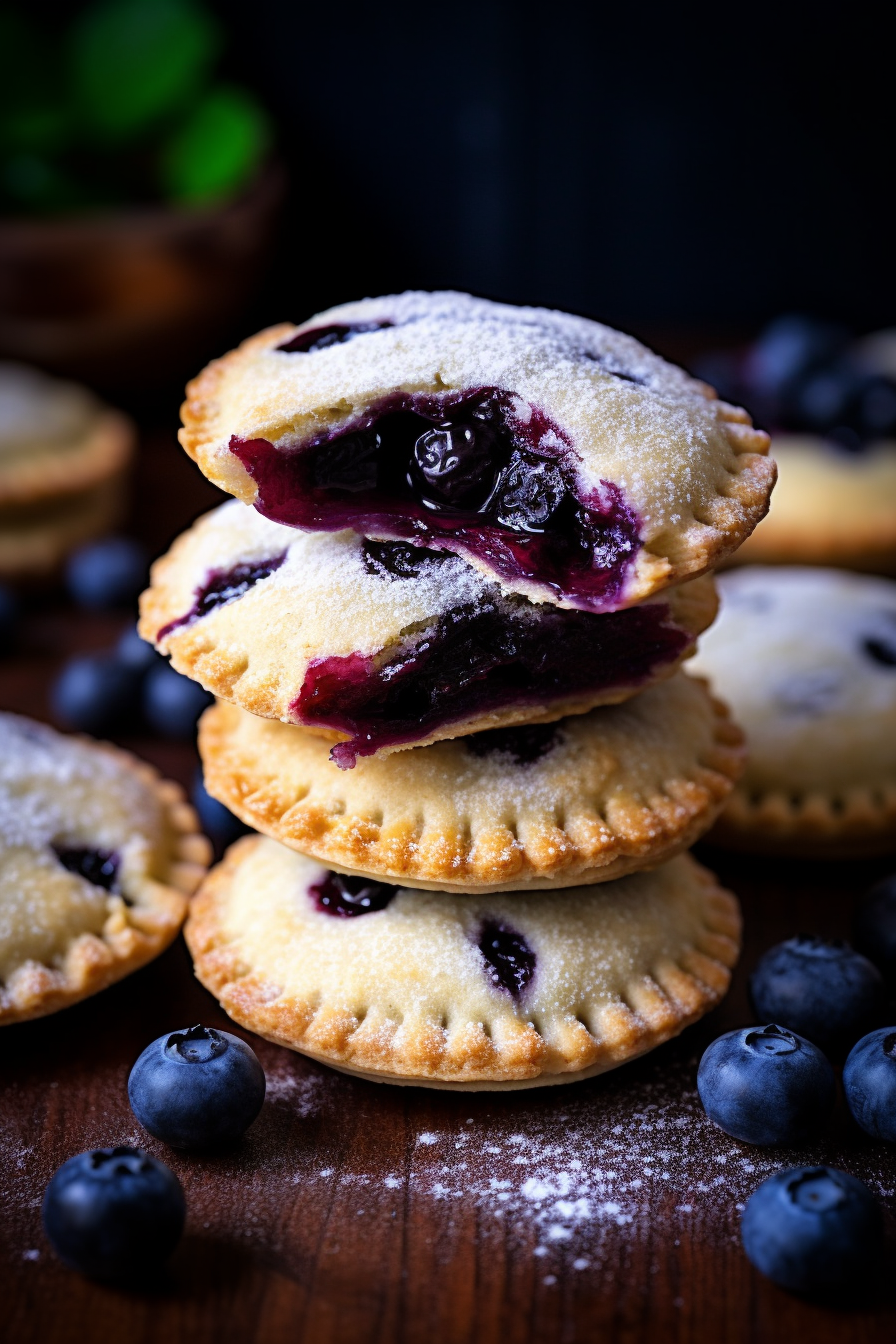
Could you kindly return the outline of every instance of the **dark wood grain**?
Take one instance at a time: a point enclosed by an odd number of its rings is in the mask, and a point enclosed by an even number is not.
[[[392,1088],[350,1079],[263,1042],[253,1041],[269,1076],[269,1095],[261,1116],[237,1151],[217,1158],[181,1156],[141,1133],[126,1102],[127,1071],[142,1048],[161,1032],[195,1021],[228,1026],[216,1002],[195,982],[182,941],[146,970],[74,1010],[3,1031],[0,1118],[3,1206],[0,1218],[0,1337],[18,1344],[121,1340],[152,1344],[287,1340],[302,1344],[550,1344],[585,1340],[745,1342],[812,1340],[814,1344],[871,1344],[896,1333],[896,1306],[885,1286],[875,1303],[846,1312],[799,1302],[760,1278],[747,1263],[738,1245],[738,1204],[769,1169],[808,1160],[827,1160],[869,1180],[894,1215],[895,1154],[857,1135],[840,1110],[825,1137],[809,1151],[755,1152],[712,1131],[694,1099],[695,1062],[706,1043],[721,1031],[749,1020],[745,973],[768,944],[802,930],[845,936],[853,902],[886,864],[820,865],[757,861],[706,851],[701,855],[742,898],[746,920],[745,956],[724,1006],[684,1037],[617,1073],[577,1085],[503,1096]],[[51,1172],[67,1157],[90,1146],[137,1141],[171,1164],[185,1185],[189,1208],[188,1230],[165,1279],[146,1292],[126,1292],[90,1283],[55,1262],[40,1228],[40,1199]],[[65,653],[110,643],[125,619],[83,616],[52,595],[32,606],[18,654],[0,665],[0,706],[49,718],[47,688]],[[156,551],[216,496],[163,434],[144,445],[135,525]],[[197,765],[193,748],[141,737],[124,743],[186,784]],[[587,1195],[561,1190],[556,1182],[571,1172]]]

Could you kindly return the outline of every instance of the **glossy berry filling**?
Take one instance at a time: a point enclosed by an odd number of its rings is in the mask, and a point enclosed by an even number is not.
[[[111,892],[117,891],[117,881],[120,862],[119,856],[114,852],[103,849],[75,846],[54,846],[54,851],[60,863],[69,871],[81,876],[93,885]]]
[[[341,918],[350,918],[385,909],[396,894],[397,888],[367,878],[351,876],[330,872],[321,881],[309,887],[309,895],[313,898],[317,911]]]
[[[218,607],[239,599],[260,581],[268,577],[281,567],[286,557],[285,551],[278,555],[261,560],[240,563],[230,568],[211,571],[203,584],[195,590],[194,602],[189,611],[162,627],[156,636],[157,642],[174,630],[199,619]]]
[[[487,387],[470,393],[392,394],[340,429],[324,432],[294,450],[281,450],[265,439],[231,439],[230,447],[258,486],[255,508],[278,523],[313,530],[351,529],[366,536],[384,535],[476,557],[508,582],[534,581],[583,609],[601,613],[617,606],[640,545],[639,521],[616,485],[607,481],[588,491],[576,479],[576,455],[565,433],[541,411],[507,392]]]
[[[481,928],[478,947],[488,966],[487,974],[495,986],[505,990],[515,997],[520,997],[534,974],[536,962],[536,954],[522,936],[506,925],[492,921],[486,921]]]
[[[346,733],[349,739],[333,747],[330,758],[342,768],[352,768],[358,756],[369,756],[384,747],[418,741],[444,725],[507,707],[544,704],[592,694],[611,687],[634,687],[644,682],[656,668],[676,660],[688,645],[689,635],[669,622],[665,603],[654,603],[600,616],[502,597],[496,590],[493,597],[450,609],[430,627],[375,655],[357,653],[314,659],[309,665],[299,694],[289,707],[296,722]]]
[[[357,336],[392,326],[388,321],[350,324],[334,324],[307,330],[291,338],[276,348],[281,352],[296,353],[315,353],[349,341]]]
[[[518,765],[532,764],[550,752],[558,742],[560,723],[526,725],[501,729],[488,730],[466,737],[465,742],[467,750],[479,757],[494,755],[508,756]]]

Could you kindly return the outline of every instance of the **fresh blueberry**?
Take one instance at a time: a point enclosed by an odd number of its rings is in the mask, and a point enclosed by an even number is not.
[[[866,1133],[889,1142],[896,1142],[896,1028],[890,1027],[872,1032],[865,1036],[854,1046],[846,1060],[843,1073],[843,1087],[848,1106],[855,1120]]]
[[[152,667],[146,676],[143,686],[142,704],[145,718],[153,730],[166,737],[185,740],[193,735],[200,714],[212,703],[213,697],[197,683],[178,673],[168,664]]]
[[[0,655],[7,653],[12,649],[15,637],[18,611],[18,604],[12,592],[0,583]]]
[[[789,314],[775,319],[764,329],[753,346],[748,359],[748,379],[758,391],[778,396],[807,373],[839,354],[848,341],[848,333],[840,327],[798,314]]]
[[[265,1074],[253,1050],[243,1040],[229,1033],[199,1025],[159,1037],[142,1052],[132,1069],[128,1081],[128,1096],[136,1118],[151,1134],[174,1147],[199,1149],[225,1146],[239,1140],[260,1112],[266,1091]]]
[[[112,653],[101,652],[76,656],[66,663],[51,689],[51,705],[54,716],[68,727],[94,735],[110,733],[125,724],[136,712],[139,695],[139,678]]]
[[[777,1172],[761,1184],[746,1203],[741,1224],[742,1243],[748,1259],[762,1273],[782,1287],[801,1295],[829,1298],[851,1298],[868,1286],[879,1263],[883,1244],[882,1218],[879,1206],[866,1185],[847,1173],[828,1167],[802,1167]]]
[[[853,931],[855,944],[883,973],[888,980],[896,981],[896,872],[879,881],[865,894],[854,916]]]
[[[43,1205],[44,1228],[55,1253],[70,1267],[93,1278],[130,1280],[143,1277],[160,1266],[176,1246],[183,1229],[186,1209],[182,1187],[173,1172],[163,1163],[133,1147],[117,1147],[86,1152],[67,1160],[55,1173],[46,1189]]]
[[[209,794],[205,786],[201,770],[196,773],[191,796],[193,805],[197,813],[202,829],[212,842],[216,854],[219,858],[228,847],[249,830],[229,809]]]
[[[129,626],[120,637],[115,648],[116,655],[121,663],[139,675],[148,671],[151,667],[164,664],[165,660],[157,653],[151,644],[146,641],[139,635],[135,626]]]
[[[143,546],[132,538],[116,536],[85,545],[73,553],[66,566],[66,581],[72,597],[79,605],[91,609],[101,610],[132,604],[146,583],[148,567],[148,556]]]
[[[698,1069],[697,1085],[700,1098],[710,1119],[732,1137],[754,1145],[797,1144],[818,1133],[833,1109],[836,1091],[834,1073],[826,1057],[811,1042],[774,1024],[762,1027],[739,1029],[717,1038],[704,1053]]]
[[[800,935],[777,945],[763,955],[750,978],[750,994],[759,1020],[776,1022],[826,1050],[849,1047],[880,1011],[884,1000],[884,983],[879,971],[868,959],[845,944]]]

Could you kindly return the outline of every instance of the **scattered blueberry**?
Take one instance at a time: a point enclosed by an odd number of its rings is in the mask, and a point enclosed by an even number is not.
[[[150,669],[144,681],[142,700],[144,716],[152,729],[164,736],[175,739],[185,739],[191,737],[201,714],[213,701],[213,697],[197,683],[178,673],[167,664],[161,664]]]
[[[749,359],[749,381],[760,391],[779,396],[802,377],[839,354],[848,341],[848,333],[840,327],[798,314],[788,314],[774,319],[762,332],[752,347]]]
[[[18,610],[18,604],[12,592],[0,583],[0,655],[7,653],[11,650],[15,638]]]
[[[66,580],[72,598],[80,605],[90,609],[102,610],[131,604],[135,601],[146,582],[148,570],[148,556],[144,547],[132,538],[116,536],[85,545],[73,553],[66,566]]]
[[[825,1049],[848,1048],[871,1023],[884,1002],[884,983],[879,971],[868,959],[845,944],[800,935],[774,946],[760,959],[750,979],[750,994],[759,1020],[776,1022]]]
[[[873,1137],[896,1143],[896,1028],[890,1027],[872,1032],[865,1036],[855,1045],[847,1058],[843,1073],[843,1087],[848,1106],[855,1120],[864,1131]]]
[[[852,1298],[869,1286],[880,1259],[883,1243],[882,1219],[879,1206],[866,1185],[847,1173],[828,1167],[802,1167],[777,1172],[761,1184],[747,1202],[741,1224],[742,1242],[748,1259],[762,1273],[782,1287],[799,1294],[827,1298]]]
[[[136,712],[139,695],[139,678],[112,653],[102,652],[75,656],[66,663],[51,689],[51,705],[54,716],[68,727],[94,735],[101,735],[112,732],[127,722]]]
[[[882,972],[887,979],[896,982],[896,873],[892,873],[874,885],[864,896],[855,914],[853,928],[855,944]]]
[[[205,787],[201,770],[197,770],[190,798],[199,818],[201,828],[212,842],[216,854],[219,858],[227,848],[250,829],[243,823],[224,805],[210,795]]]
[[[135,626],[129,626],[120,637],[115,647],[116,656],[122,664],[139,674],[146,673],[152,666],[164,664],[165,660],[155,650],[151,644],[146,641],[139,635]]]
[[[93,1278],[134,1280],[156,1270],[175,1247],[182,1233],[186,1211],[183,1190],[175,1175],[165,1164],[130,1146],[87,1151],[66,1161],[55,1173],[47,1187],[43,1203],[44,1228],[55,1253],[70,1267]]]
[[[230,1033],[199,1025],[159,1037],[142,1052],[132,1069],[128,1081],[128,1096],[136,1118],[151,1134],[174,1147],[199,1149],[226,1146],[241,1138],[261,1110],[266,1090],[265,1074],[253,1050],[245,1042]]]
[[[829,1061],[815,1045],[794,1033],[772,1024],[761,1027],[739,1029],[719,1037],[707,1048],[700,1062],[697,1080],[698,1092],[709,1119],[734,1138],[756,1145],[796,1144],[818,1133],[833,1109],[836,1092],[834,1073]]]

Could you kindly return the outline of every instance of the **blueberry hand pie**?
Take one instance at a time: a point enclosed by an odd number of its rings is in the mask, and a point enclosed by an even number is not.
[[[719,620],[705,636],[693,665],[730,704],[747,737],[748,761],[744,776],[731,795],[712,837],[737,847],[809,855],[859,855],[896,850],[896,582],[824,569],[753,567],[729,572],[719,580],[722,602]]]
[[[86,739],[63,736],[40,724],[9,714],[0,714],[0,1023],[10,1023],[50,1013],[85,998],[135,970],[160,953],[175,937],[186,913],[187,897],[203,877],[211,855],[207,840],[198,833],[195,815],[176,785],[160,780],[154,770],[121,751]]]
[[[615,1067],[673,1037],[714,1006],[725,992],[740,946],[738,903],[693,859],[683,855],[655,870],[572,891],[473,896],[396,888],[371,879],[340,876],[268,838],[246,837],[212,871],[192,904],[185,932],[199,978],[241,1026],[340,1069],[378,1081],[473,1089],[500,1089],[574,1081]]]
[[[712,391],[626,336],[586,319],[541,309],[512,307],[453,293],[409,293],[335,307],[298,327],[283,325],[264,331],[209,367],[189,386],[180,440],[208,477],[274,522],[321,532],[349,528],[362,536],[461,554],[488,579],[534,600],[592,612],[614,612],[711,568],[743,542],[766,511],[774,476],[766,435],[752,427],[747,414],[716,399]]]
[[[199,730],[207,789],[250,826],[341,872],[412,886],[475,892],[564,887],[605,881],[664,860],[693,843],[713,822],[743,767],[742,735],[700,680],[680,673],[628,701],[556,722],[497,729],[390,755],[361,760],[351,772],[337,771],[328,758],[328,743],[303,729],[251,715],[225,702],[207,710]]]
[[[716,612],[713,582],[707,575],[623,611],[598,614],[532,602],[489,579],[459,556],[396,542],[371,542],[350,531],[307,533],[275,523],[234,501],[199,520],[152,569],[152,585],[142,598],[140,631],[184,673],[252,713],[314,728],[336,740],[331,758],[346,769],[359,757],[519,723],[549,720],[621,700],[674,670]]]

